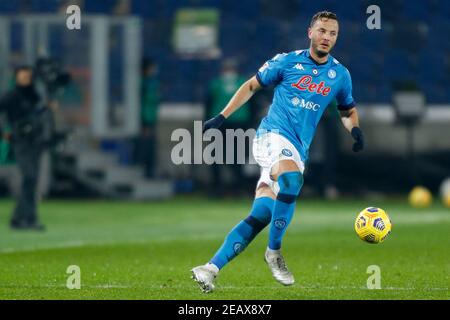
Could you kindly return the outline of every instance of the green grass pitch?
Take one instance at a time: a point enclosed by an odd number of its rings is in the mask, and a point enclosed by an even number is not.
[[[10,231],[7,226],[13,202],[9,200],[0,200],[0,299],[254,299],[450,299],[450,210],[437,203],[427,209],[410,209],[403,200],[382,200],[374,202],[345,200],[330,202],[319,200],[299,199],[295,215],[285,237],[283,251],[290,269],[296,277],[296,285],[284,287],[274,281],[263,259],[268,233],[265,229],[244,252],[223,269],[217,280],[216,292],[204,295],[190,277],[190,269],[194,266],[207,262],[221,244],[225,235],[238,221],[246,216],[251,206],[251,199],[214,201],[203,198],[179,197],[171,200],[153,203],[135,203],[115,201],[46,201],[40,205],[41,218],[49,229],[44,233]],[[393,222],[393,230],[386,242],[378,245],[367,244],[357,238],[353,226],[356,215],[366,206],[377,206],[386,209]],[[65,286],[69,275],[65,272],[70,264],[81,268],[81,289],[70,290]],[[381,290],[367,289],[367,267],[375,264],[381,269]]]

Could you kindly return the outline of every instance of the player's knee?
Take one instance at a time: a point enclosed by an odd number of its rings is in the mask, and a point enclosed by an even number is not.
[[[283,202],[288,203],[293,203],[299,195],[301,188],[303,184],[303,175],[297,171],[292,172],[286,172],[282,174],[278,177],[278,182],[280,190],[277,196],[277,199]]]
[[[256,217],[252,215],[248,215],[244,220],[252,229],[251,237],[252,236],[253,237],[266,227],[270,221],[270,218],[262,217]]]
[[[268,185],[264,183],[261,183],[257,188],[255,192],[255,198],[268,197],[275,200],[276,196]]]

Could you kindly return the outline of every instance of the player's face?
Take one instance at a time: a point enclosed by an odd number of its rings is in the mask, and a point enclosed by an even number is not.
[[[323,57],[327,55],[331,50],[334,46],[336,42],[338,34],[338,22],[333,19],[329,19],[323,18],[317,20],[312,27],[309,28],[308,32],[308,36],[311,41],[311,47],[314,51],[319,57]]]
[[[32,78],[33,74],[31,70],[25,69],[17,72],[16,77],[16,84],[20,86],[27,86],[31,85],[32,81]]]

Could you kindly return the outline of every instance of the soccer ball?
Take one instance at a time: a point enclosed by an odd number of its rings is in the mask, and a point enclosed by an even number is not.
[[[384,210],[379,208],[373,207],[368,207],[360,212],[357,217],[355,223],[355,230],[357,234],[360,239],[369,243],[375,244],[383,242],[386,238],[391,232],[392,225],[391,221],[389,217]]]
[[[412,190],[409,195],[409,199],[408,199],[411,206],[415,208],[425,208],[431,205],[432,201],[432,195],[430,191],[426,188],[422,186],[417,186],[412,189]]]

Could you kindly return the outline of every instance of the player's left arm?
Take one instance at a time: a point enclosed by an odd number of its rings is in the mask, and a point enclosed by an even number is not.
[[[355,127],[359,127],[359,119],[357,109],[356,107],[352,107],[351,109],[345,110],[341,110],[339,111],[341,119],[342,122],[345,128],[351,133],[352,129]]]
[[[350,74],[347,69],[345,75],[343,79],[343,85],[338,95],[336,96],[338,104],[338,109],[340,113],[341,120],[344,126],[351,134],[355,142],[353,145],[352,149],[355,153],[361,151],[364,147],[364,136],[362,130],[360,129],[358,112],[352,95],[352,83]]]
[[[345,128],[350,132],[352,136],[355,141],[352,148],[353,152],[360,152],[364,147],[364,136],[362,131],[359,126],[359,119],[357,109],[356,107],[352,107],[351,109],[347,110],[341,110],[340,112],[341,120]]]

